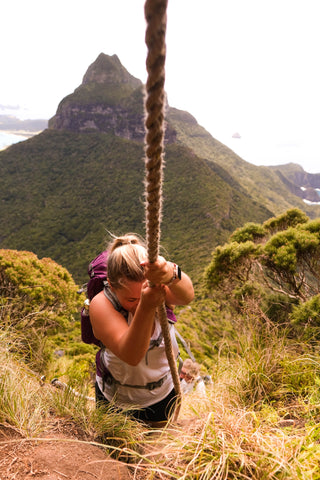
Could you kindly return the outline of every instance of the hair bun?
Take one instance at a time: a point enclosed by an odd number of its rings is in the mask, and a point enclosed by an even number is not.
[[[122,237],[122,243],[123,241],[122,245],[133,244],[138,244],[138,242],[137,238],[136,238],[132,236],[125,236],[127,237]]]
[[[138,245],[139,243],[139,239],[133,235],[123,235],[125,236],[118,237],[114,239],[113,244],[111,250],[113,250],[119,247],[121,247],[127,245]]]

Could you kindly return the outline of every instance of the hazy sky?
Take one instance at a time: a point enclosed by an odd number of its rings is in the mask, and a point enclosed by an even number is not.
[[[319,65],[320,33],[319,22],[320,0],[168,0],[166,89],[170,106],[188,111],[214,137],[227,145],[248,161],[257,165],[273,165],[291,162],[299,163],[308,172],[320,172],[320,70]],[[124,67],[133,75],[146,82],[146,56],[145,35],[144,0],[4,0],[0,5],[1,24],[0,28],[1,60],[0,91],[0,114],[11,114],[23,118],[49,118],[54,115],[60,101],[79,86],[87,69],[101,52],[110,55],[117,54]],[[237,132],[241,138],[231,138]]]

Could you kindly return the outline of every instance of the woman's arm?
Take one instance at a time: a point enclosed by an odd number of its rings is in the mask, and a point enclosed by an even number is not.
[[[194,291],[192,282],[188,275],[181,271],[181,280],[177,282],[174,282],[169,285],[165,285],[166,291],[166,301],[171,304],[178,305],[187,305],[193,300],[194,296]]]
[[[137,365],[145,355],[149,347],[150,340],[154,326],[154,318],[157,307],[165,301],[165,290],[163,286],[149,287],[146,281],[142,287],[140,300],[133,317],[132,321],[129,326],[126,320],[119,312],[115,310],[111,303],[102,292],[95,296],[90,305],[90,318],[94,334],[97,338],[121,360],[133,366]]]
[[[153,263],[145,262],[141,264],[144,268],[146,278],[153,284],[161,284],[165,285],[166,291],[166,302],[175,305],[186,305],[192,301],[194,297],[194,291],[192,282],[187,273],[181,272],[181,279],[176,278],[172,281],[176,265],[170,262],[168,262],[162,257],[158,257],[157,261]]]

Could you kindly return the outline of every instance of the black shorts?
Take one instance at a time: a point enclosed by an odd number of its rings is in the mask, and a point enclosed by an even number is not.
[[[174,410],[175,405],[177,398],[174,388],[172,391],[162,400],[150,406],[142,408],[138,410],[129,410],[128,414],[134,418],[140,421],[147,422],[157,422],[168,421]],[[95,386],[96,398],[96,402],[98,406],[104,405],[108,405],[111,403],[104,396],[96,382]]]

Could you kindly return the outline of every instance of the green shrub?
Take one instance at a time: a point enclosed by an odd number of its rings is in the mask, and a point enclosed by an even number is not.
[[[305,302],[295,306],[292,311],[290,318],[291,323],[295,327],[296,331],[303,335],[305,341],[320,340],[320,293]]]
[[[228,241],[242,243],[247,241],[251,241],[255,242],[260,240],[266,236],[267,231],[262,225],[251,222],[247,222],[243,227],[236,229],[230,237]]]
[[[68,271],[49,258],[38,259],[36,255],[30,252],[11,250],[0,250],[0,319],[2,328],[10,329],[12,338],[19,339],[20,354],[38,373],[43,373],[52,358],[52,347],[49,339],[55,334],[66,334],[72,327],[74,316],[80,309],[81,298],[77,293],[78,289]],[[12,350],[17,351],[15,341],[12,341]]]

